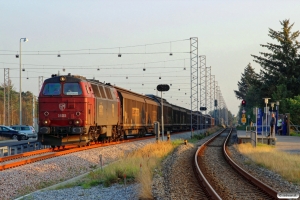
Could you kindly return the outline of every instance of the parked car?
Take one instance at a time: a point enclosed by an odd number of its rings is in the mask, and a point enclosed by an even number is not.
[[[18,141],[22,140],[26,140],[29,138],[24,134],[20,133],[20,132],[13,129],[7,126],[1,125],[0,126],[0,136],[7,138],[13,139],[17,139]]]
[[[35,138],[37,137],[37,133],[36,133],[34,128],[32,126],[24,125],[11,125],[13,126],[9,126],[13,129],[20,132],[21,133],[25,134],[28,138]]]

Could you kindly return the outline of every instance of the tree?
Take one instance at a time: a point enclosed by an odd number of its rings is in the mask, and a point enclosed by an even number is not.
[[[235,94],[238,100],[239,99],[246,99],[247,94],[249,90],[252,86],[257,86],[259,83],[258,79],[258,75],[255,72],[250,63],[249,63],[245,69],[244,68],[244,73],[242,73],[241,79],[238,83],[238,90],[234,90]]]
[[[270,52],[260,52],[261,56],[251,55],[254,59],[255,62],[259,63],[262,68],[261,72],[262,76],[262,83],[261,87],[262,93],[262,97],[270,97],[275,100],[279,100],[285,98],[292,98],[300,93],[300,58],[298,52],[300,46],[298,41],[296,40],[299,35],[299,31],[291,32],[291,30],[294,24],[290,24],[289,20],[282,20],[281,25],[283,26],[282,31],[276,31],[272,29],[269,29],[269,35],[272,39],[276,40],[279,44],[268,43],[260,46],[267,48]]]
[[[299,124],[300,120],[300,95],[299,95],[292,98],[287,98],[281,103],[284,103],[286,113],[290,113],[290,120],[295,124]]]
[[[246,100],[247,104],[245,108],[244,107],[240,107],[239,109],[239,113],[241,113],[243,108],[244,111],[245,109],[248,114],[252,113],[252,107],[257,106],[261,103],[260,94],[261,90],[260,89],[261,86],[260,77],[257,73],[255,73],[254,69],[251,65],[251,63],[249,63],[242,74],[241,79],[238,83],[238,90],[234,91],[237,98],[241,100],[243,99]]]
[[[0,87],[0,124],[4,124],[4,120],[5,121],[5,125],[9,125],[18,124],[19,122],[19,93],[15,91],[12,84],[9,85],[11,86],[5,86],[3,83]],[[32,115],[33,105],[33,93],[32,93],[28,91],[26,93],[22,92],[22,114],[23,124],[28,124],[28,125],[33,123]],[[5,96],[6,104],[7,106],[8,98],[9,100],[9,114],[6,107],[4,108],[4,86],[7,91],[9,90],[9,96],[7,92],[6,93],[6,98]],[[10,116],[8,122],[8,114]],[[6,110],[5,114],[3,110]],[[3,119],[6,117],[6,120]]]

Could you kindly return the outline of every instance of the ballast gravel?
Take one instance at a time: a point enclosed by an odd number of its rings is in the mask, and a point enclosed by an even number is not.
[[[48,190],[33,192],[39,189],[44,184],[46,186],[55,184],[72,178],[91,171],[95,165],[99,166],[99,155],[102,153],[104,164],[107,164],[117,160],[122,153],[138,149],[149,143],[154,142],[153,139],[99,148],[75,153],[39,162],[0,172],[0,199],[7,200],[18,198],[22,194],[30,194],[19,198],[24,200],[77,199],[102,199],[106,200],[123,199],[139,200],[139,184],[131,184],[126,186],[117,184],[107,188],[101,186],[93,187],[90,189],[83,189],[80,187],[76,187],[58,190]],[[178,182],[175,180],[165,180],[166,177],[170,177],[179,178],[170,174],[175,168],[174,163],[180,162],[181,159],[185,159],[184,154],[177,153],[176,156],[170,156],[163,162],[163,168],[169,167],[163,174],[157,173],[153,179],[153,198],[156,199],[185,199],[180,189],[180,185],[173,185],[163,186],[168,182],[171,184]],[[264,180],[278,191],[293,192],[300,192],[299,186],[295,185],[284,180],[277,174],[256,165],[245,165],[248,171],[256,171],[255,175],[259,176],[259,180]],[[247,159],[238,152],[233,147],[229,147],[233,159],[242,165]],[[170,139],[190,139],[190,132],[182,134],[172,135]],[[198,142],[197,145],[200,145],[211,136],[209,136]],[[179,190],[168,190],[175,187]],[[168,196],[172,192],[174,198]]]
[[[122,154],[139,149],[147,144],[155,142],[155,138],[139,141],[108,146],[69,154],[22,166],[0,172],[0,200],[7,200],[14,199],[21,196],[38,190],[42,188],[62,182],[78,176],[93,170],[95,166],[100,167],[100,155],[102,155],[102,160],[104,165],[108,164],[119,159]],[[58,199],[53,197],[59,192],[58,197],[62,199],[90,199],[93,197],[86,198],[85,194],[95,195],[95,199],[100,199],[96,196],[98,191],[102,199],[115,199],[115,195],[116,191],[119,191],[120,195],[124,197],[128,194],[130,198],[128,199],[138,199],[136,185],[127,185],[126,189],[119,186],[107,188],[98,187],[90,189],[86,189],[84,193],[76,188],[72,188],[60,190],[39,191],[22,198],[23,199],[38,199],[41,194],[44,200],[51,199]],[[191,137],[190,132],[179,134],[171,135],[171,139],[187,139]],[[73,195],[69,198],[68,194],[72,194]],[[101,195],[104,191],[106,195]],[[111,192],[107,192],[107,190],[111,190]]]

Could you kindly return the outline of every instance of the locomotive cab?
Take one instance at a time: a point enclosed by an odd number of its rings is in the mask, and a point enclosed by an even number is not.
[[[67,76],[55,76],[55,75],[45,81],[39,95],[39,126],[38,139],[43,145],[60,146],[70,143],[77,143],[80,145],[88,144],[89,140],[87,134],[88,127],[94,122],[94,112],[93,114],[94,101],[91,89],[90,84],[81,77],[77,77],[69,75]]]

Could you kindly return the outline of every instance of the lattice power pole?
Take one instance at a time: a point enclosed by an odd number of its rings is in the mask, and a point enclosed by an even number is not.
[[[219,98],[220,102],[219,111],[220,114],[219,115],[221,123],[222,126],[224,124],[223,111],[223,97],[220,89]]]
[[[10,90],[11,88],[10,83],[9,68],[4,68],[4,113],[4,125],[10,125]]]
[[[201,55],[199,56],[200,62],[199,60],[200,77],[200,108],[202,107],[206,107],[206,57],[205,55]],[[203,125],[202,123],[202,125],[200,123],[201,130]],[[202,121],[201,119],[200,122]]]
[[[218,115],[217,113],[218,117],[218,123],[220,126],[220,103],[221,105],[220,98],[220,89],[219,88],[221,87],[217,86],[217,94],[216,98],[218,103],[217,109],[218,111]]]
[[[191,75],[191,79],[190,77],[191,83],[191,97],[190,95],[191,101],[191,138],[193,135],[193,126],[198,128],[198,121],[197,117],[193,117],[193,112],[196,111],[196,113],[199,109],[198,98],[198,54],[198,39],[197,37],[193,37],[191,38],[190,39],[190,61],[191,69],[190,67]]]
[[[210,78],[210,109],[211,113],[215,114],[214,113],[214,108],[215,92],[215,75],[211,75]]]
[[[205,85],[206,90],[205,103],[207,109],[205,112],[207,115],[207,111],[208,109],[209,111],[212,102],[211,101],[211,94],[210,90],[211,90],[210,84],[211,80],[211,65],[210,67],[206,67],[206,87]]]
[[[215,99],[214,108],[214,112],[215,124],[219,124],[217,122],[217,113],[218,101],[217,96],[218,92],[217,94],[218,89],[217,91],[218,87],[218,83],[219,82],[215,81],[214,94],[214,101]]]

